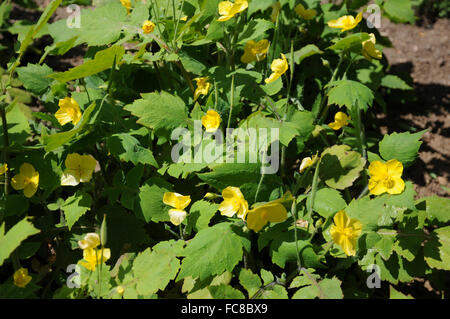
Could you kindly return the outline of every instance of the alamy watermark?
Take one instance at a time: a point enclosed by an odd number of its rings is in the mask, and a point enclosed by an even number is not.
[[[203,163],[207,164],[216,163],[261,163],[261,174],[277,174],[280,165],[279,128],[227,128],[224,136],[221,130],[216,130],[213,134],[203,131],[201,121],[195,119],[193,134],[187,128],[178,128],[173,131],[171,135],[172,140],[179,141],[173,147],[171,153],[172,161],[176,163]]]

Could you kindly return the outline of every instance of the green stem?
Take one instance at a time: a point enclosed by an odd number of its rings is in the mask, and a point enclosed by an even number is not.
[[[234,89],[235,75],[233,72],[231,82],[231,94],[230,109],[227,123],[227,127],[225,128],[229,128],[230,126],[232,113],[234,101]]]
[[[333,82],[334,82],[340,68],[344,60],[344,54],[341,54],[338,64],[335,70],[334,71],[332,76],[326,87],[325,93],[322,99],[319,109],[319,111],[322,110],[322,113],[319,118],[318,125],[322,124],[328,113],[329,107],[328,103],[324,109],[324,106],[327,100],[327,95],[330,89],[329,90],[329,85]]]
[[[361,120],[361,111],[358,105],[357,104],[355,112],[353,112],[356,118],[355,121],[356,136],[358,143],[359,150],[365,160],[367,159],[367,154],[365,144],[365,136],[364,127]],[[367,176],[366,171],[367,170],[363,169],[362,175],[364,186],[365,188],[368,184],[368,180]]]
[[[293,201],[291,208],[291,214],[294,220],[294,237],[296,246],[296,250],[297,264],[298,272],[302,268],[301,264],[300,253],[298,244],[297,227],[297,222],[298,218],[296,206],[296,199],[294,196]]]
[[[181,223],[179,226],[179,231],[180,239],[183,240],[184,240],[183,231]]]
[[[8,158],[9,139],[7,123],[6,114],[5,108],[3,107],[5,105],[0,106],[0,116],[1,114],[3,133],[4,139],[3,160],[4,164],[7,164]],[[5,175],[4,192],[5,196],[8,195],[9,191],[9,169],[7,169],[4,175]]]
[[[319,168],[321,161],[321,159],[319,159],[316,165],[315,171],[314,173],[311,192],[309,196],[308,215],[308,225],[307,230],[309,233],[309,228],[312,221],[312,211],[314,204],[315,197],[319,178],[318,179],[319,172]]]

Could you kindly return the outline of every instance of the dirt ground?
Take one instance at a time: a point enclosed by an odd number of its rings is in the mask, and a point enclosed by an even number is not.
[[[383,52],[391,65],[390,73],[399,74],[410,74],[416,94],[416,101],[393,105],[388,104],[387,113],[378,115],[382,125],[380,129],[382,133],[390,133],[405,127],[411,127],[419,131],[425,129],[429,130],[424,135],[419,157],[414,165],[405,171],[406,178],[412,179],[416,185],[417,197],[436,195],[450,197],[450,168],[450,118],[449,114],[450,90],[450,19],[441,19],[429,27],[421,27],[413,25],[399,25],[383,19],[380,31],[382,35],[388,36],[392,43],[393,48],[386,48]]]

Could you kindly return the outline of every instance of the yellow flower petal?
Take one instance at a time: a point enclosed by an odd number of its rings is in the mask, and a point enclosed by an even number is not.
[[[306,20],[310,20],[314,18],[317,14],[317,11],[313,9],[305,9],[303,5],[302,4],[298,4],[294,9],[296,13]]]
[[[392,177],[391,179],[393,183],[392,187],[387,189],[386,191],[390,194],[397,195],[395,194],[400,194],[404,191],[405,187],[405,184],[403,180],[399,177]]]
[[[392,177],[401,177],[403,172],[403,167],[402,163],[395,159],[391,159],[385,163],[387,170],[387,174]]]
[[[328,26],[332,28],[340,28],[342,33],[343,32],[349,30],[350,30],[356,27],[362,19],[362,12],[359,12],[355,19],[353,16],[349,15],[343,16],[336,20],[332,20],[328,22]]]
[[[196,81],[197,87],[194,93],[194,101],[196,101],[200,95],[207,95],[211,86],[211,83],[207,82],[209,78],[207,77],[199,77],[193,79]]]
[[[221,118],[219,114],[215,111],[213,110],[208,110],[205,116],[202,116],[201,120],[202,124],[205,128],[206,132],[210,132],[211,133],[216,131],[219,127],[221,122]]]
[[[0,167],[0,175],[6,174],[5,173],[8,169],[8,167],[6,163],[4,164]]]
[[[168,205],[179,210],[183,210],[190,204],[191,200],[190,195],[184,196],[178,193],[170,192],[166,192],[163,196],[163,200],[164,204]]]
[[[265,83],[271,83],[278,79],[278,78],[288,70],[288,65],[287,60],[284,54],[282,54],[281,53],[282,59],[274,59],[271,65],[271,69],[273,73],[268,77],[270,78],[265,79]]]
[[[19,170],[20,173],[14,176],[11,180],[11,186],[16,190],[24,190],[24,195],[28,198],[32,197],[36,192],[38,188],[39,182],[39,174],[30,163],[23,163]]]
[[[266,58],[266,55],[268,51],[270,43],[267,39],[264,39],[257,42],[251,40],[247,42],[244,48],[244,53],[241,57],[241,62],[246,63],[250,63],[254,61],[260,61]]]
[[[60,108],[55,114],[55,116],[60,124],[63,125],[67,124],[68,122],[72,122],[73,125],[76,125],[80,120],[82,116],[82,114],[78,104],[75,99],[67,97],[66,98],[59,100],[58,104]]]
[[[229,186],[225,188],[222,192],[222,194],[224,201],[220,204],[219,209],[222,215],[226,216],[231,217],[235,214],[240,218],[244,219],[247,213],[248,209],[248,203],[245,199],[242,193],[238,187]]]
[[[143,23],[142,27],[142,31],[143,29],[144,34],[148,34],[154,31],[154,29],[156,25],[151,21],[147,20]]]
[[[257,232],[261,230],[267,222],[281,222],[287,219],[287,212],[284,206],[280,203],[276,201],[273,201],[268,203],[261,205],[253,209],[248,212],[247,221],[247,227]]]
[[[16,190],[20,190],[24,189],[27,183],[26,184],[26,180],[25,176],[21,175],[22,174],[18,174],[13,177],[12,176],[11,182],[11,186]]]
[[[30,198],[35,194],[38,188],[38,185],[34,183],[28,183],[24,188],[23,190],[25,197]]]
[[[24,268],[21,268],[16,271],[15,271],[13,275],[14,285],[21,288],[25,288],[32,279],[32,277],[28,275],[28,269]]]
[[[78,242],[79,247],[84,250],[84,249],[95,248],[100,245],[100,236],[96,233],[90,233],[86,234],[83,240],[79,241]]]
[[[89,182],[95,169],[97,162],[93,156],[89,155],[81,155],[76,153],[72,153],[67,155],[65,162],[66,168],[62,176],[61,181],[61,185],[65,186],[68,185],[73,186],[77,185],[81,182]]]
[[[354,219],[350,219],[345,212],[342,210],[337,212],[333,219],[334,223],[330,229],[330,234],[334,243],[335,243],[341,247],[347,256],[354,256],[356,253],[357,238],[359,237],[362,231],[362,224],[358,220]]]

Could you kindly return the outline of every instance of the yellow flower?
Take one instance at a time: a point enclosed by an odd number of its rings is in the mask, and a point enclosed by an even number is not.
[[[351,120],[351,117],[342,112],[337,112],[335,115],[335,121],[331,123],[328,124],[328,126],[334,130],[338,130],[344,126],[348,125],[348,121]]]
[[[303,159],[300,165],[299,172],[301,173],[307,169],[307,168],[311,166],[315,163],[317,159],[317,155],[315,155],[311,158],[312,157],[307,157],[303,158]]]
[[[28,198],[32,197],[36,192],[38,188],[39,180],[39,172],[35,171],[34,167],[28,163],[24,163],[20,166],[19,173],[12,178],[11,182],[11,186],[16,190],[23,190],[25,196]]]
[[[8,167],[6,163],[4,164],[0,167],[0,175],[6,174],[5,173],[8,169]]]
[[[60,108],[55,114],[55,116],[58,121],[61,125],[64,125],[70,122],[74,125],[76,125],[80,120],[82,116],[79,106],[75,99],[67,97],[63,99],[60,99],[58,104]]]
[[[356,252],[356,241],[361,233],[362,229],[362,224],[358,220],[351,218],[350,220],[345,211],[341,210],[334,216],[334,225],[331,226],[330,233],[333,241],[341,247],[347,256],[355,256]]]
[[[235,213],[240,218],[245,219],[248,209],[248,203],[245,199],[242,193],[238,187],[229,186],[225,188],[222,192],[223,202],[220,204],[219,209],[222,215],[229,217],[232,217]]]
[[[376,195],[382,194],[386,192],[390,194],[398,194],[402,193],[405,187],[405,184],[401,177],[403,171],[403,167],[402,163],[395,159],[391,159],[385,163],[378,161],[373,161],[369,166],[369,170],[370,178],[368,187],[371,194]]]
[[[266,55],[268,51],[269,47],[269,41],[265,39],[256,42],[252,40],[251,40],[247,42],[244,48],[244,53],[241,57],[241,62],[244,63],[250,63],[254,61],[260,61],[266,58]]]
[[[271,67],[272,73],[269,78],[265,79],[265,83],[271,83],[278,79],[278,78],[288,70],[288,65],[287,60],[284,54],[281,54],[282,58],[283,59],[276,59],[272,61]]]
[[[124,293],[124,288],[122,286],[118,286],[116,289],[116,292],[121,295]]]
[[[89,182],[92,176],[92,174],[97,164],[95,158],[90,155],[80,155],[76,153],[73,153],[68,155],[65,161],[66,170],[64,172],[61,178],[61,186],[75,186],[82,182]]]
[[[196,80],[197,88],[194,93],[194,101],[197,100],[200,95],[207,95],[211,86],[211,83],[208,82],[209,77],[197,77],[199,78],[194,78],[195,82]]]
[[[83,257],[84,261],[80,261],[79,263],[86,268],[92,271],[95,271],[97,265],[107,261],[110,258],[111,254],[110,249],[106,248],[100,249],[89,248],[83,250]]]
[[[28,283],[32,280],[32,277],[28,275],[28,269],[24,268],[19,268],[13,275],[14,285],[21,288],[25,288]]]
[[[235,2],[233,3],[229,1],[223,1],[219,3],[218,8],[220,16],[217,20],[218,21],[226,21],[234,17],[234,15],[243,11],[248,8],[248,1],[244,0],[235,0]]]
[[[126,8],[128,14],[130,13],[131,5],[131,0],[120,0],[121,4]]]
[[[332,20],[328,22],[328,26],[332,28],[337,28],[341,29],[341,32],[347,31],[352,29],[356,27],[362,19],[362,12],[359,12],[355,19],[353,16],[349,15],[343,16],[336,20]]]
[[[182,21],[187,21],[188,17],[189,16],[184,16],[179,19]]]
[[[271,18],[272,22],[276,22],[279,15],[280,9],[281,11],[281,5],[278,1],[271,5],[272,9]]]
[[[362,45],[362,53],[365,58],[369,61],[372,61],[372,58],[379,59],[383,58],[382,57],[382,53],[378,50],[375,47],[376,42],[376,38],[374,34],[372,33],[369,35],[370,39],[363,42]]]
[[[184,196],[178,193],[170,192],[166,192],[163,197],[164,204],[168,205],[175,208],[169,210],[170,221],[177,226],[181,224],[186,217],[187,213],[184,209],[190,204],[191,200],[190,195]]]
[[[143,23],[142,28],[143,31],[145,35],[146,34],[153,32],[156,25],[151,21],[147,20]]]
[[[98,234],[96,233],[90,233],[86,234],[83,240],[78,241],[78,244],[80,248],[84,250],[86,249],[90,249],[95,248],[100,245],[100,238]]]
[[[285,208],[282,204],[277,201],[273,201],[268,203],[258,206],[248,212],[247,221],[247,227],[255,231],[255,232],[259,232],[268,222],[281,222],[287,219],[287,212]]]
[[[214,133],[219,127],[221,122],[221,118],[219,114],[214,110],[208,110],[205,116],[202,116],[201,120],[202,124],[205,128],[206,132]]]
[[[296,13],[304,19],[306,20],[310,20],[314,18],[317,14],[317,11],[314,9],[305,9],[303,5],[302,4],[298,4],[294,9]]]

